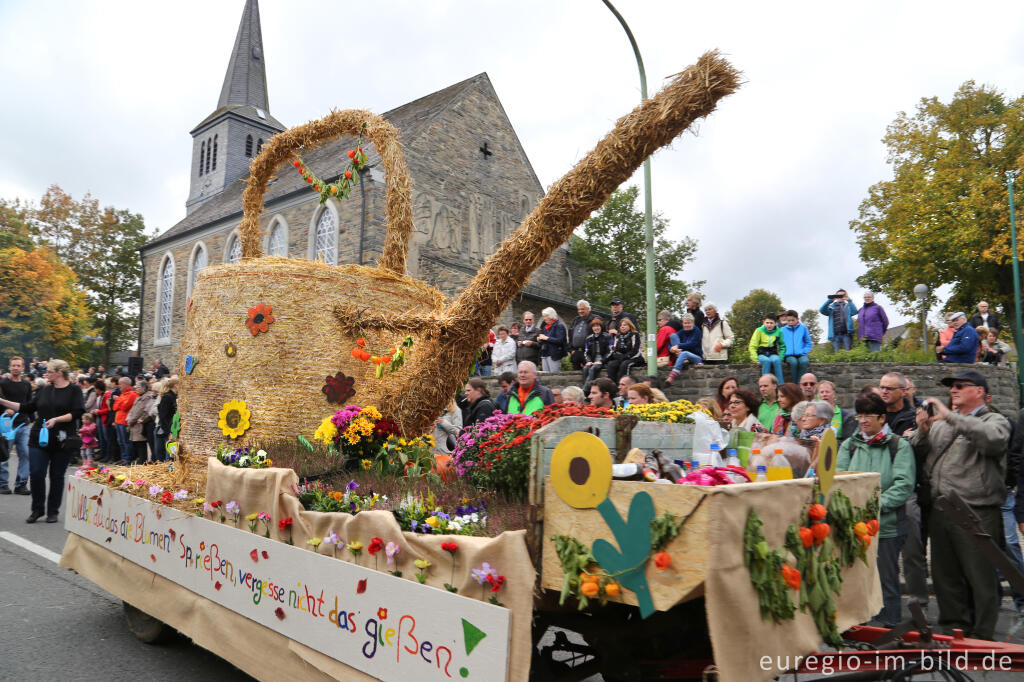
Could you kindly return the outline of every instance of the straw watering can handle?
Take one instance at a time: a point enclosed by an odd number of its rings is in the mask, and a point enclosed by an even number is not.
[[[343,135],[364,136],[372,141],[381,158],[387,178],[385,211],[387,230],[384,248],[377,267],[401,275],[405,274],[409,240],[413,225],[413,216],[409,175],[395,127],[379,116],[364,110],[344,110],[333,112],[323,118],[290,129],[271,138],[262,151],[251,163],[248,184],[243,193],[244,215],[240,226],[243,258],[254,258],[263,256],[259,218],[263,211],[267,184],[281,164],[295,159],[301,151],[307,152],[325,142]]]

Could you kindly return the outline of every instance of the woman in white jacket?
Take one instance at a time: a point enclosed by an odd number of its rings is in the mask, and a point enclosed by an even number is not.
[[[503,372],[507,371],[516,372],[516,351],[517,347],[516,343],[509,335],[509,329],[505,326],[500,326],[497,331],[497,338],[492,353],[493,375],[498,376]]]

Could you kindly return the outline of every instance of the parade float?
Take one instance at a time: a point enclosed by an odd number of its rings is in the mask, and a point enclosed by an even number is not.
[[[869,619],[881,606],[872,529],[877,530],[877,475],[852,473],[833,477],[835,444],[828,448],[823,478],[755,484],[696,478],[679,485],[613,480],[612,465],[638,455],[685,460],[693,437],[688,403],[622,414],[590,407],[551,407],[532,417],[497,415],[463,433],[451,459],[432,456],[426,434],[459,388],[488,329],[535,269],[654,151],[669,143],[739,86],[739,73],[716,53],[708,53],[626,117],[548,193],[453,302],[405,273],[412,222],[410,186],[397,133],[387,121],[366,111],[340,111],[273,137],[252,163],[241,227],[243,260],[202,270],[188,302],[181,363],[180,424],[176,424],[169,463],[130,467],[83,467],[67,482],[67,535],[62,562],[123,600],[132,630],[143,640],[156,640],[169,625],[259,679],[481,679],[580,679],[592,670],[616,680],[697,677],[714,668],[722,681],[768,679],[791,667],[782,660],[816,651],[823,641],[840,648],[843,630]],[[259,224],[266,185],[277,172],[299,172],[322,200],[347,195],[372,150],[386,170],[386,242],[376,268],[264,257]],[[351,167],[336,178],[320,178],[302,155],[338,136],[352,140]],[[279,466],[284,441],[335,460],[318,480],[300,480],[295,469]],[[583,634],[588,644],[568,641],[565,631]]]

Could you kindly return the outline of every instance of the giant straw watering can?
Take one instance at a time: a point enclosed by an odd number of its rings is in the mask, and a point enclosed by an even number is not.
[[[251,164],[251,176],[243,194],[242,261],[205,268],[199,275],[188,305],[185,332],[181,347],[181,442],[188,451],[207,455],[220,443],[260,442],[311,434],[322,419],[341,407],[329,397],[363,406],[375,405],[408,435],[427,432],[450,401],[499,314],[526,284],[528,279],[652,152],[669,143],[739,86],[739,73],[715,51],[671,79],[665,89],[619,120],[613,130],[565,176],[555,183],[518,228],[484,264],[462,293],[446,306],[441,292],[406,275],[406,259],[413,223],[410,182],[395,128],[381,117],[362,110],[339,111],[274,136]],[[282,164],[289,164],[303,151],[345,134],[364,136],[373,142],[386,172],[386,241],[377,266],[343,265],[263,256],[259,223],[267,183]],[[393,348],[409,334],[415,340],[403,367],[378,379],[375,366],[352,356],[360,337],[372,348]]]

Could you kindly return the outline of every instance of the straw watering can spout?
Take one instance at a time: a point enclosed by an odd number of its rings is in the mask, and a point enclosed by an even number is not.
[[[339,111],[273,137],[251,165],[249,183],[243,194],[242,262],[207,268],[199,275],[190,303],[181,354],[192,354],[195,370],[182,375],[182,440],[189,446],[212,446],[224,440],[216,424],[221,400],[244,398],[250,405],[252,430],[241,441],[309,434],[321,418],[339,408],[325,403],[324,378],[340,370],[356,391],[349,402],[363,406],[375,404],[408,435],[425,433],[450,402],[498,315],[526,284],[529,278],[652,152],[669,143],[739,86],[739,72],[714,51],[676,76],[659,93],[619,120],[613,130],[565,176],[555,183],[519,227],[486,262],[462,293],[445,308],[440,292],[406,275],[406,258],[413,225],[411,185],[395,128],[379,116],[360,110]],[[377,267],[341,266],[277,258],[262,258],[260,218],[267,184],[279,167],[327,140],[347,134],[364,136],[373,142],[386,172],[385,212],[388,232]],[[350,354],[358,337],[388,349],[409,334],[415,339],[404,367],[381,379]],[[268,333],[244,337],[238,333],[238,317],[259,302],[272,306],[275,321]],[[244,364],[224,359],[225,348],[237,338]]]

